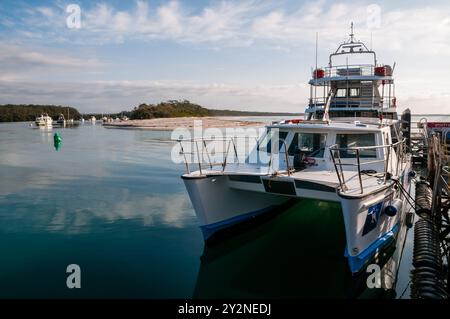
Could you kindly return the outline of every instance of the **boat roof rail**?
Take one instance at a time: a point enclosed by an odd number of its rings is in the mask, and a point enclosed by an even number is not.
[[[374,61],[374,65],[378,64],[377,63],[377,59],[375,51],[370,49],[361,41],[356,40],[354,36],[353,21],[351,24],[351,31],[349,35],[350,36],[348,40],[341,44],[339,46],[336,51],[329,56],[329,66],[332,67],[332,58],[336,56],[352,54],[369,54],[373,55]]]

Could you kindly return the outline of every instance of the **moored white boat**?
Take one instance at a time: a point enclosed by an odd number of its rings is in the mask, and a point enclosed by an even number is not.
[[[53,121],[51,117],[46,114],[41,114],[40,116],[36,118],[35,122],[36,126],[41,127],[51,128],[52,126]]]
[[[375,52],[371,51],[361,42],[355,40],[352,32],[348,41],[342,44],[335,53],[331,54],[328,68],[314,70],[311,84],[311,95],[305,119],[287,120],[267,126],[267,130],[243,162],[235,161],[239,156],[236,145],[240,142],[235,137],[211,141],[203,139],[180,140],[180,152],[185,156],[187,171],[182,177],[201,226],[205,240],[211,239],[218,233],[238,223],[274,209],[294,198],[307,198],[340,203],[345,230],[346,246],[341,248],[347,258],[351,272],[360,272],[389,243],[395,241],[400,228],[404,227],[408,193],[413,175],[408,147],[408,135],[403,133],[410,123],[404,123],[397,119],[396,102],[394,91],[393,68],[377,63]],[[335,65],[335,58],[359,56],[364,55],[371,57],[369,64],[355,64]],[[217,162],[217,150],[223,150],[223,158]],[[197,170],[191,170],[192,162],[196,163]]]

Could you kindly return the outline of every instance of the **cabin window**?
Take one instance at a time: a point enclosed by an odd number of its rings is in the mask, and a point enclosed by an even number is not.
[[[336,134],[336,144],[341,148],[348,148],[370,146],[375,146],[375,134],[371,133],[366,133],[362,134]],[[376,148],[370,149],[364,149],[360,150],[360,158],[376,158]],[[340,158],[356,158],[356,150],[340,150]]]
[[[337,89],[335,97],[336,96],[338,98],[342,98],[347,96],[346,91],[346,89],[342,88],[338,89]]]
[[[358,88],[350,88],[349,91],[349,96],[352,97],[359,97],[360,95],[360,89]]]
[[[288,134],[288,132],[286,132],[280,131],[279,134],[279,150],[283,152],[285,151],[284,144],[285,143],[287,142],[285,141]],[[288,147],[287,143],[286,146],[287,147]]]
[[[269,130],[268,129],[267,133],[259,142],[257,150],[259,151],[266,152],[270,154],[272,150],[272,143],[275,143],[275,138],[278,138],[279,144],[279,148],[283,153],[284,151],[284,146],[283,142],[286,138],[288,134],[288,132],[284,131],[278,131],[278,136],[275,131]],[[288,147],[287,143],[286,146]]]
[[[288,154],[292,156],[299,153],[304,153],[308,156],[312,157],[321,158],[324,156],[324,152],[326,143],[326,134],[318,133],[295,133],[291,143],[290,142]]]

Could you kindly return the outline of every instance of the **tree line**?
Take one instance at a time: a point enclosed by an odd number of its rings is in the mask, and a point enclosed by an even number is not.
[[[194,117],[217,116],[276,116],[274,115],[287,116],[298,115],[301,113],[282,113],[260,112],[209,109],[186,100],[170,100],[155,104],[141,104],[130,111],[124,111],[117,113],[106,114],[96,113],[92,113],[80,114],[76,108],[67,106],[43,105],[16,105],[10,104],[4,105],[0,105],[0,122],[34,121],[36,117],[42,114],[47,114],[55,120],[63,113],[67,120],[69,111],[69,117],[78,120],[82,118],[87,119],[94,115],[98,120],[105,116],[114,118],[126,116],[131,119],[147,119],[177,117]]]
[[[302,113],[284,113],[262,112],[241,111],[208,109],[187,100],[171,100],[157,104],[141,104],[133,109],[130,115],[130,119],[149,119],[156,118],[179,117],[193,117],[216,116],[272,116],[276,115],[285,116],[299,115]]]
[[[55,120],[62,114],[67,118],[68,117],[76,119],[80,119],[81,115],[77,109],[72,107],[65,106],[45,105],[19,105],[8,104],[4,105],[0,105],[0,122],[10,122],[29,121],[33,121],[42,114],[47,114]]]

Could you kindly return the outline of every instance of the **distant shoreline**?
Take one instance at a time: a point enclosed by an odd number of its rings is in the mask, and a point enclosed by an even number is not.
[[[108,123],[103,123],[103,126],[110,128],[133,129],[162,130],[171,130],[172,125],[169,127],[163,126],[155,126],[158,128],[153,128],[152,124],[138,124],[141,123],[145,123],[145,121],[170,121],[177,120],[177,123],[185,123],[187,119],[191,119],[202,120],[206,123],[205,127],[214,127],[210,124],[212,119],[216,119],[217,127],[226,127],[226,124],[237,126],[251,126],[251,124],[258,123],[258,121],[253,121],[239,120],[239,118],[266,118],[283,116],[288,117],[303,117],[305,113],[264,113],[266,112],[254,115],[247,114],[235,115],[217,115],[192,117],[188,116],[180,117],[162,117],[150,119],[140,119]],[[411,114],[415,117],[449,117],[450,122],[450,114]],[[0,121],[0,124],[15,123],[33,123],[34,120],[21,120],[17,121]],[[230,118],[236,118],[236,120],[230,120]],[[250,124],[244,124],[244,122],[248,122]]]
[[[222,117],[176,117],[174,118],[163,118],[139,120],[131,120],[119,122],[103,123],[104,128],[127,129],[149,130],[160,131],[171,131],[177,128],[182,128],[193,129],[196,121],[201,121],[201,128],[225,128],[248,127],[257,127],[265,125],[266,123],[259,121],[235,120],[229,119]]]

